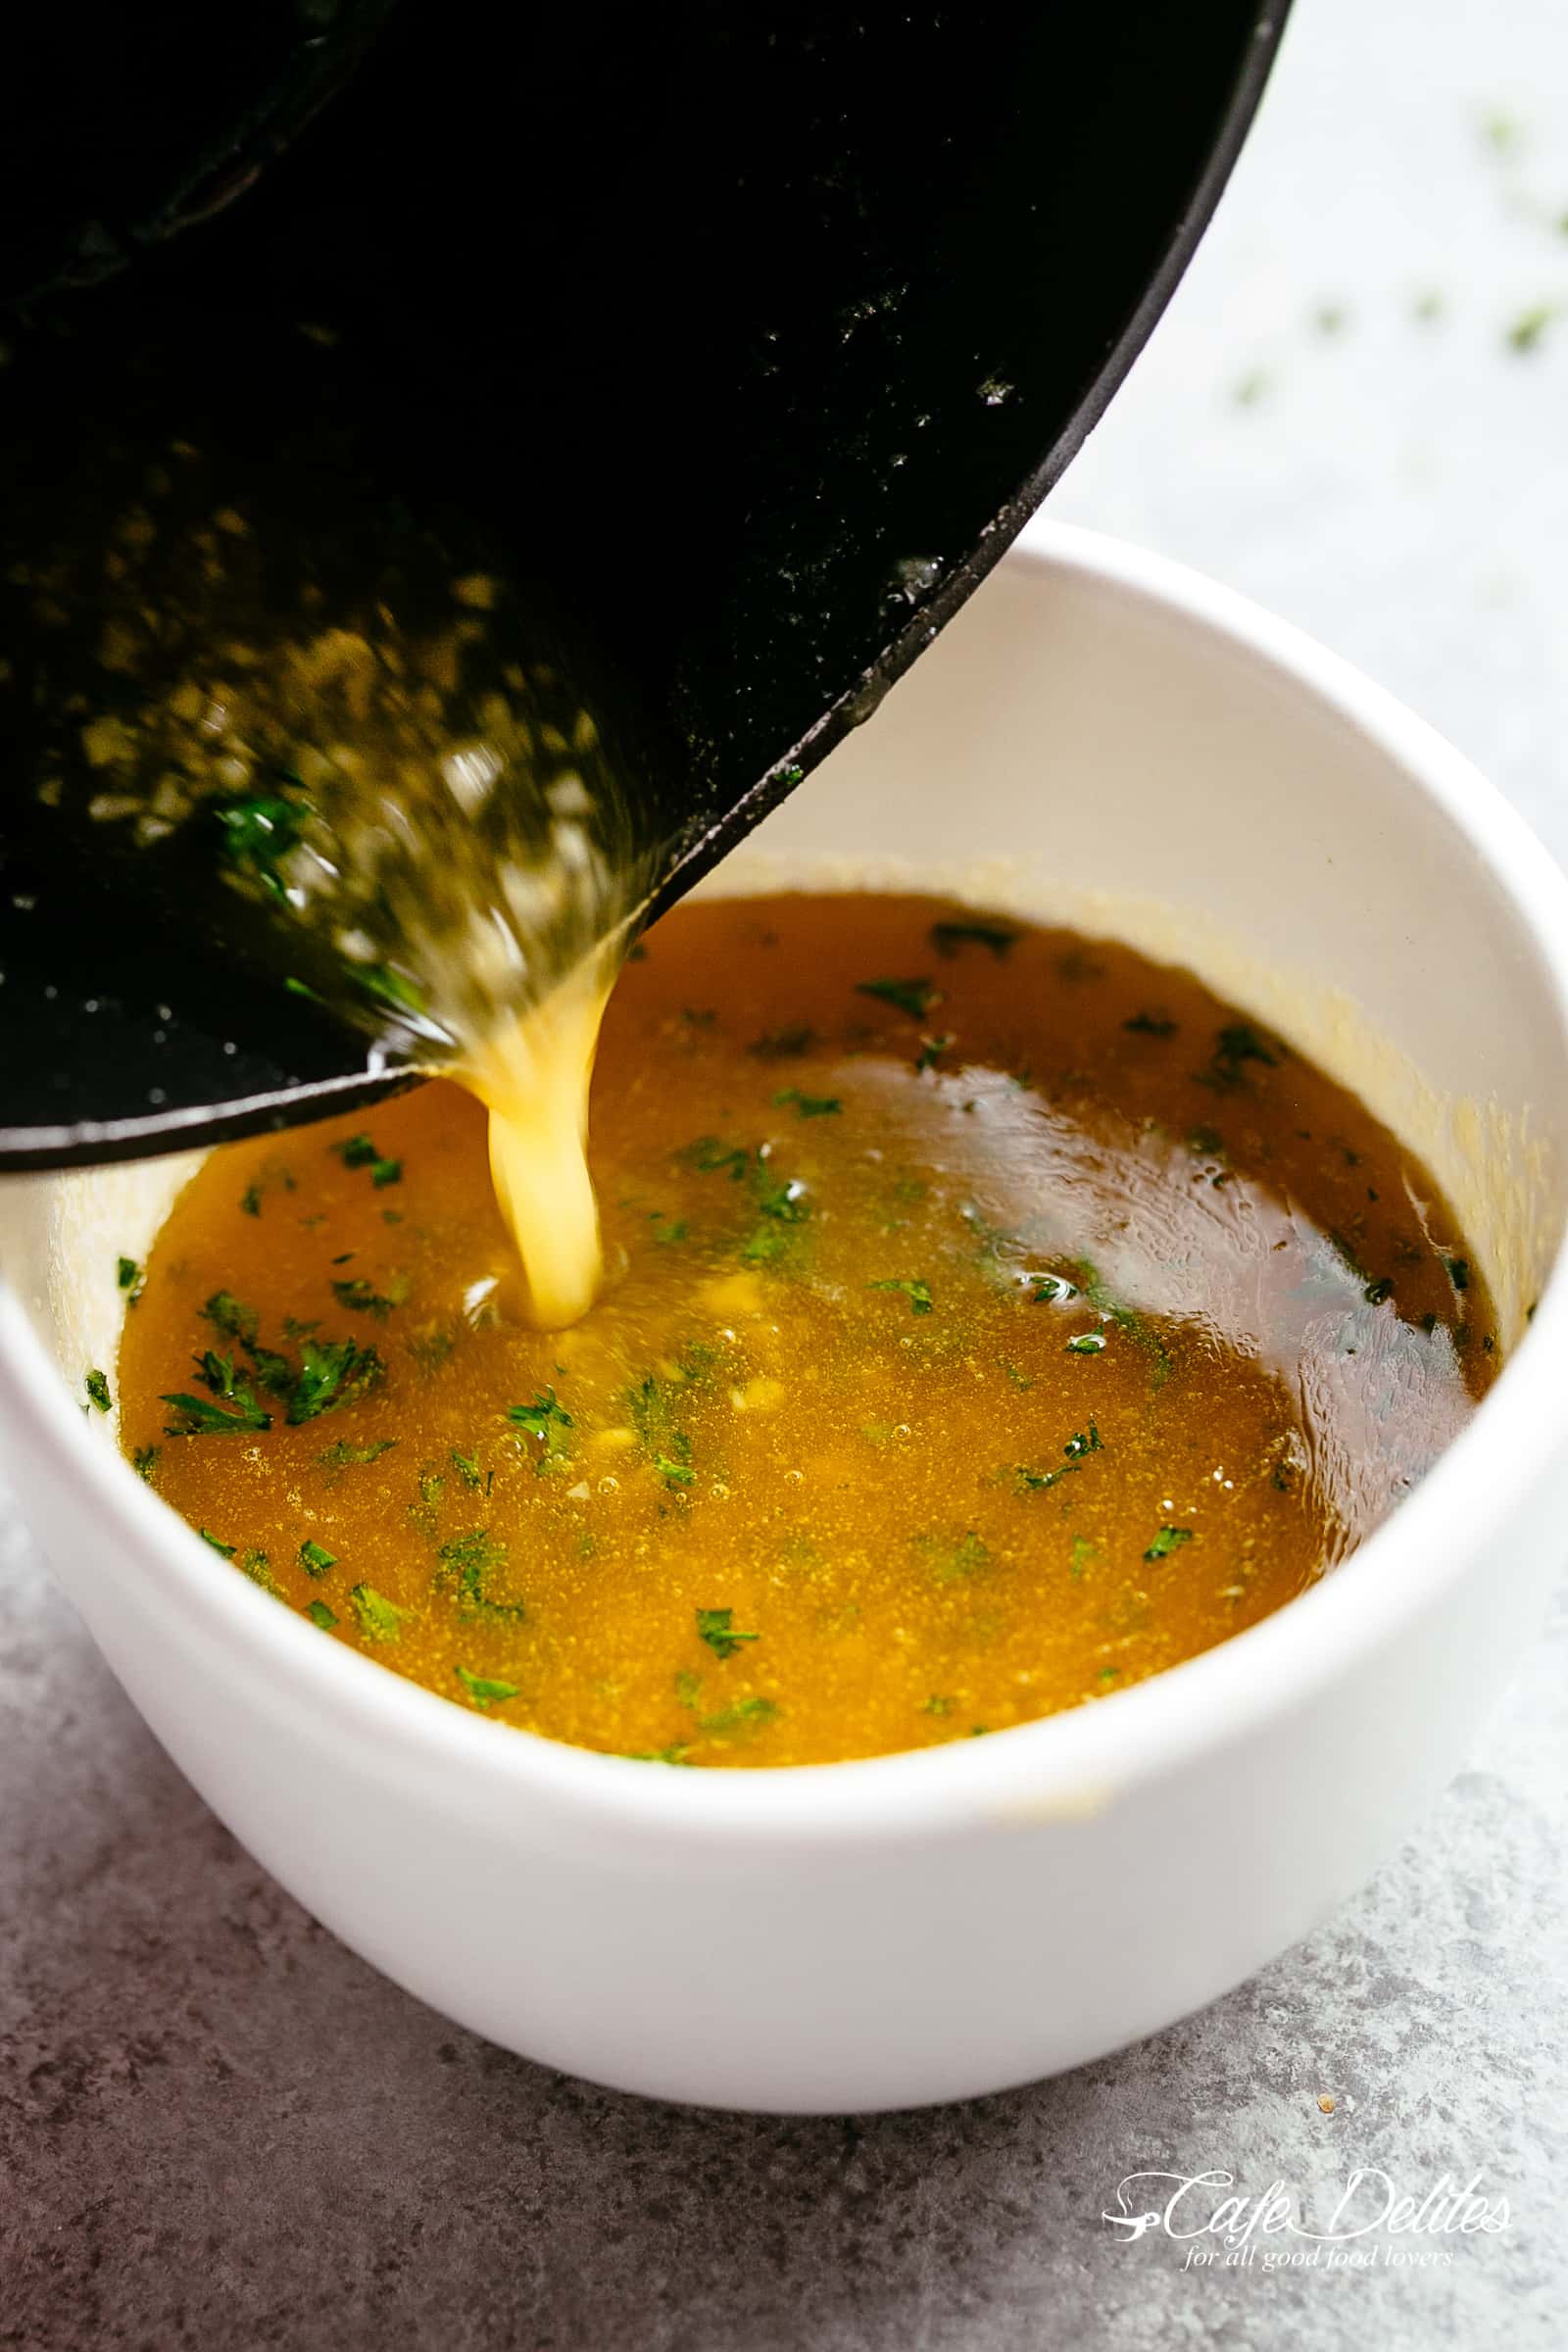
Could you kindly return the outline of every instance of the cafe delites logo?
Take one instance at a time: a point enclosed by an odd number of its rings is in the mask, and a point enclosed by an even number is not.
[[[1239,2188],[1234,2174],[1215,2168],[1189,2175],[1155,2170],[1126,2175],[1115,2190],[1115,2209],[1101,2216],[1128,2244],[1154,2233],[1183,2249],[1182,2268],[1266,2271],[1417,2269],[1449,2266],[1463,2241],[1497,2236],[1512,2227],[1508,2199],[1484,2189],[1480,2169],[1462,2180],[1446,2171],[1432,2182],[1401,2182],[1381,2167],[1360,2165],[1343,2180],[1305,2196],[1279,2179],[1259,2191]]]

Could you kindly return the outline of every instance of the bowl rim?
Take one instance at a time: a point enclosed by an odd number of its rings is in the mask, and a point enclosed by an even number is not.
[[[20,1446],[55,1458],[84,1493],[96,1517],[124,1531],[129,1574],[152,1577],[197,1639],[232,1660],[240,1678],[276,1678],[278,1703],[291,1696],[329,1722],[338,1742],[376,1747],[387,1779],[431,1785],[450,1776],[455,1802],[514,1807],[521,1823],[542,1803],[599,1828],[685,1840],[765,1838],[773,1847],[933,1835],[954,1824],[1082,1820],[1145,1783],[1232,1744],[1263,1720],[1305,1706],[1353,1657],[1389,1641],[1438,1600],[1495,1524],[1495,1501],[1481,1468],[1500,1410],[1509,1412],[1513,1488],[1545,1471],[1568,1431],[1558,1370],[1568,1346],[1568,1281],[1560,1243],[1531,1324],[1483,1406],[1398,1509],[1329,1577],[1253,1626],[1124,1691],[977,1740],[831,1764],[679,1771],[574,1746],[484,1718],[332,1641],[241,1577],[217,1576],[202,1541],[87,1426],[15,1291],[0,1277],[0,1411]],[[1084,589],[1109,589],[1176,618],[1324,705],[1352,727],[1450,821],[1498,889],[1535,955],[1568,1053],[1568,879],[1511,805],[1442,736],[1348,662],[1239,594],[1171,560],[1080,526],[1039,520],[1005,559],[1006,568]]]

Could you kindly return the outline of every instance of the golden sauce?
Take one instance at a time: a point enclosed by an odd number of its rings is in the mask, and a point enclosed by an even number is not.
[[[594,1094],[594,1156],[606,1242],[606,1291],[587,1319],[552,1334],[525,1325],[477,1102],[441,1080],[357,1118],[214,1152],[159,1235],[120,1355],[122,1443],[169,1503],[324,1633],[496,1719],[599,1749],[699,1765],[775,1765],[868,1755],[992,1732],[1125,1688],[1248,1627],[1300,1592],[1383,1518],[1464,1422],[1497,1364],[1489,1298],[1432,1180],[1348,1093],[1186,976],[1127,951],[921,898],[846,895],[692,904],[664,918],[625,972],[605,1017]],[[541,1214],[533,1163],[514,1211],[537,1305],[553,1248],[592,1212],[570,1186]],[[592,1033],[563,1031],[561,1104]]]

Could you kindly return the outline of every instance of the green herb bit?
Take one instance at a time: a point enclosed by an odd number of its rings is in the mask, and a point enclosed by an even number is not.
[[[136,1473],[145,1483],[155,1484],[153,1473],[162,1449],[157,1445],[149,1444],[135,1449],[132,1459],[132,1465]]]
[[[455,1664],[455,1673],[474,1706],[482,1712],[492,1703],[507,1700],[518,1696],[518,1687],[503,1680],[486,1678],[475,1674],[461,1664]]]
[[[232,1339],[249,1348],[255,1345],[259,1330],[260,1317],[257,1309],[244,1303],[227,1291],[219,1291],[207,1299],[201,1312],[224,1336]]]
[[[256,793],[237,797],[214,806],[213,813],[219,826],[223,858],[230,867],[256,881],[267,894],[282,901],[286,888],[276,868],[296,846],[307,811],[306,808],[278,794]]]
[[[288,1405],[287,1422],[297,1426],[327,1412],[362,1401],[381,1382],[385,1368],[375,1348],[363,1348],[351,1340],[321,1344],[307,1339],[302,1346],[302,1365]]]
[[[1078,1460],[1068,1460],[1058,1467],[1046,1471],[1034,1470],[1022,1465],[1017,1466],[1015,1475],[1018,1492],[1025,1494],[1050,1491],[1063,1479],[1079,1470],[1083,1466]]]
[[[428,1010],[424,994],[416,981],[393,965],[384,963],[358,968],[352,976],[368,995],[398,1010],[421,1016]]]
[[[759,1641],[758,1633],[734,1630],[732,1625],[733,1613],[732,1608],[709,1609],[698,1607],[695,1612],[699,1639],[711,1648],[720,1660],[728,1660],[743,1644]]]
[[[779,1713],[778,1703],[764,1696],[750,1696],[735,1701],[715,1711],[705,1714],[698,1712],[701,1690],[701,1678],[686,1669],[676,1675],[676,1694],[679,1702],[696,1715],[697,1729],[704,1734],[722,1736],[735,1732],[757,1730],[776,1719]]]
[[[285,992],[315,1004],[325,1003],[318,993],[295,975],[285,975],[282,984]]]
[[[1079,1296],[1078,1288],[1064,1278],[1048,1272],[1030,1272],[1023,1278],[1029,1289],[1029,1303],[1034,1305],[1063,1302]]]
[[[1271,1068],[1279,1067],[1285,1051],[1277,1042],[1268,1043],[1249,1024],[1231,1024],[1219,1030],[1207,1070],[1195,1074],[1197,1081],[1220,1091],[1231,1091],[1248,1085],[1245,1065],[1252,1063]]]
[[[228,1559],[236,1557],[237,1545],[227,1543],[204,1527],[200,1527],[197,1531],[202,1541],[219,1553]]]
[[[118,1289],[126,1296],[127,1307],[134,1306],[142,1297],[145,1287],[145,1277],[137,1261],[122,1255],[118,1258]]]
[[[727,1173],[732,1181],[741,1182],[751,1173],[752,1153],[747,1148],[727,1146],[720,1138],[705,1135],[684,1149],[677,1156],[699,1173]]]
[[[1167,1039],[1178,1032],[1178,1023],[1162,1013],[1141,1010],[1121,1024],[1125,1032],[1159,1039]]]
[[[1077,1461],[1089,1454],[1102,1449],[1102,1443],[1097,1426],[1092,1420],[1086,1433],[1078,1433],[1069,1438],[1063,1449],[1065,1457],[1070,1461]]]
[[[939,1582],[953,1582],[984,1570],[992,1563],[992,1552],[976,1530],[970,1529],[956,1537],[941,1533],[929,1533],[915,1538],[912,1546]]]
[[[1094,1354],[1103,1351],[1107,1344],[1104,1333],[1090,1332],[1075,1336],[1066,1343],[1065,1351],[1083,1354]]]
[[[937,1036],[922,1036],[920,1052],[916,1058],[914,1066],[917,1076],[936,1066],[940,1058],[956,1042],[956,1033],[947,1032]]]
[[[1162,1526],[1143,1554],[1145,1561],[1155,1562],[1170,1556],[1177,1548],[1193,1541],[1193,1530],[1181,1527]]]
[[[1080,1579],[1100,1552],[1100,1547],[1096,1543],[1079,1534],[1072,1539],[1069,1573],[1074,1580]]]
[[[951,958],[967,943],[987,949],[997,960],[1004,960],[1021,934],[1015,931],[979,922],[939,921],[931,926],[929,935],[933,947],[940,956]]]
[[[1506,343],[1515,352],[1522,355],[1532,354],[1540,348],[1558,315],[1558,305],[1544,302],[1533,306],[1516,317],[1506,331]]]
[[[409,1354],[424,1374],[429,1375],[440,1369],[451,1356],[457,1344],[457,1332],[451,1327],[435,1321],[407,1335],[404,1344]]]
[[[930,1315],[934,1310],[933,1296],[927,1283],[923,1279],[890,1278],[869,1283],[864,1287],[870,1291],[886,1292],[901,1295],[908,1300],[911,1313],[917,1316]]]
[[[693,1484],[696,1474],[691,1465],[691,1449],[689,1438],[683,1432],[671,1431],[666,1442],[666,1449],[656,1451],[653,1466],[663,1479],[667,1488],[674,1489],[688,1487]]]
[[[935,1005],[944,1000],[928,976],[906,979],[886,978],[856,984],[856,992],[881,1001],[916,1020],[922,1020]]]
[[[254,1184],[247,1188],[241,1198],[240,1206],[242,1212],[258,1219],[261,1214],[261,1189]]]
[[[350,1311],[368,1313],[382,1321],[407,1301],[410,1287],[404,1278],[397,1276],[390,1277],[387,1293],[377,1293],[369,1279],[362,1277],[332,1281],[330,1287],[339,1304]]]
[[[1022,1391],[1029,1391],[1035,1384],[1034,1377],[1025,1374],[1008,1359],[1002,1358],[997,1361],[1010,1383]]]
[[[670,1217],[663,1211],[652,1211],[649,1220],[655,1227],[654,1238],[657,1244],[663,1246],[677,1246],[689,1239],[689,1228],[686,1221]]]
[[[386,1452],[395,1448],[399,1443],[396,1439],[372,1441],[362,1445],[340,1440],[323,1449],[316,1458],[318,1465],[331,1472],[373,1463]]]
[[[318,1598],[313,1598],[308,1604],[305,1612],[313,1624],[324,1632],[332,1631],[338,1623],[336,1615],[326,1603]]]
[[[1119,1680],[1121,1675],[1121,1669],[1113,1666],[1108,1666],[1099,1671],[1097,1679],[1102,1686],[1108,1686]]]
[[[299,1560],[310,1577],[319,1578],[336,1564],[336,1557],[313,1540],[306,1540],[299,1547]]]
[[[271,1426],[271,1415],[259,1405],[248,1384],[235,1382],[228,1394],[236,1409],[228,1412],[219,1403],[185,1393],[166,1393],[159,1399],[175,1410],[176,1420],[165,1425],[164,1435],[171,1437],[184,1437],[251,1431],[265,1431]]]
[[[752,1042],[746,1050],[753,1055],[763,1060],[778,1060],[800,1058],[809,1054],[816,1043],[815,1033],[808,1027],[796,1027],[765,1034]]]
[[[402,1162],[383,1156],[368,1134],[361,1133],[329,1148],[337,1152],[346,1168],[352,1169],[368,1167],[374,1187],[381,1188],[400,1181],[402,1174]]]
[[[776,1106],[794,1105],[798,1115],[802,1120],[842,1113],[842,1101],[837,1098],[812,1096],[793,1087],[775,1094],[773,1101]]]
[[[919,1712],[937,1718],[948,1718],[955,1712],[956,1702],[954,1697],[945,1695],[931,1695],[920,1707]]]
[[[466,1454],[455,1448],[450,1451],[450,1461],[466,1488],[476,1492],[482,1487],[487,1494],[493,1486],[494,1471],[482,1472],[476,1455]]]
[[[622,1759],[663,1765],[672,1767],[687,1765],[689,1757],[689,1743],[673,1743],[662,1749],[647,1751],[621,1751]]]
[[[1367,1303],[1375,1306],[1386,1302],[1393,1298],[1395,1286],[1391,1278],[1380,1278],[1369,1283],[1364,1287],[1363,1296]]]
[[[379,1643],[394,1642],[400,1638],[407,1612],[368,1584],[362,1583],[352,1589],[349,1596],[361,1635],[365,1640]]]
[[[543,1450],[536,1466],[536,1473],[555,1466],[570,1456],[571,1446],[565,1433],[573,1427],[572,1416],[559,1403],[554,1387],[536,1393],[531,1404],[508,1407],[508,1420],[534,1439]]]
[[[1470,1261],[1461,1256],[1451,1256],[1444,1260],[1450,1281],[1455,1291],[1461,1294],[1469,1290],[1471,1277]]]
[[[275,1598],[283,1600],[284,1596],[270,1573],[268,1552],[260,1549],[253,1549],[246,1552],[240,1563],[242,1572],[253,1582]]]
[[[494,1599],[487,1587],[491,1574],[506,1567],[510,1550],[505,1541],[491,1536],[485,1529],[475,1529],[441,1545],[438,1556],[441,1564],[435,1580],[438,1590],[454,1579],[457,1586],[460,1614],[467,1618],[516,1623],[526,1619],[526,1606],[521,1600],[506,1602]]]
[[[108,1413],[112,1408],[112,1398],[108,1379],[102,1370],[93,1367],[85,1376],[84,1383],[85,1392],[91,1403],[102,1413]]]

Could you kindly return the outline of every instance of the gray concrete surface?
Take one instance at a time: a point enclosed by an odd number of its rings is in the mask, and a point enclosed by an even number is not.
[[[1566,1609],[1528,1661],[1454,1788],[1374,1885],[1309,1943],[1201,2017],[1071,2079],[949,2111],[862,2121],[774,2122],[662,2111],[540,2072],[455,2031],[375,1977],[299,1911],[222,1832],[154,1747],[0,1502],[0,2345],[27,2347],[526,2347],[535,2352],[990,2352],[1210,2345],[1322,2352],[1568,2344],[1563,1840]],[[1272,94],[1215,231],[1133,381],[1055,501],[1057,512],[1158,545],[1261,597],[1390,681],[1497,775],[1559,855],[1568,852],[1568,26],[1557,0],[1301,0]],[[1379,2167],[1417,2197],[1447,2173],[1510,2201],[1505,2231],[1429,2241],[1430,2267],[1271,2274],[1255,2265],[1184,2269],[1185,2248],[1155,2230],[1131,2244],[1100,2218],[1126,2173],[1226,2169],[1252,2195],[1278,2180],[1319,2206],[1360,2166]]]

